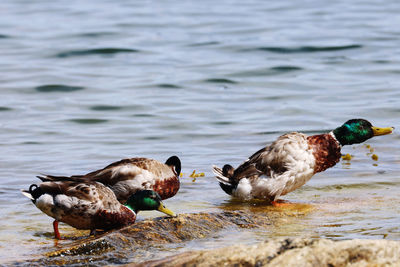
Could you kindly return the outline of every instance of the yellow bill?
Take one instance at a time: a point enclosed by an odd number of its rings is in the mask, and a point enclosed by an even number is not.
[[[394,128],[395,127],[388,127],[382,128],[376,127],[372,127],[373,132],[374,136],[377,136],[391,134],[393,132]]]
[[[174,212],[164,206],[162,202],[161,202],[157,210],[170,216],[175,217],[177,216]]]

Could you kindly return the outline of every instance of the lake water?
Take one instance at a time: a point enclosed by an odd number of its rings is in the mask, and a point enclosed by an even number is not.
[[[239,209],[252,210],[252,204],[235,204],[219,187],[211,172],[211,165],[239,164],[254,152],[287,131],[300,131],[310,134],[326,132],[352,118],[363,117],[378,126],[397,126],[400,115],[400,4],[396,1],[256,1],[109,1],[41,1],[8,0],[0,2],[0,154],[0,264],[32,257],[52,248],[52,219],[40,212],[19,190],[37,182],[36,175],[43,173],[68,175],[85,173],[102,167],[121,158],[143,156],[163,161],[174,153],[182,159],[184,175],[178,195],[164,203],[178,213]],[[242,231],[231,236],[229,232],[211,239],[193,241],[171,252],[233,244],[239,242],[250,244],[275,236],[308,236],[340,239],[359,238],[383,238],[400,240],[400,179],[399,134],[371,139],[368,143],[378,157],[377,161],[372,160],[370,148],[363,145],[345,147],[342,152],[351,154],[355,157],[315,176],[304,187],[282,198],[293,202],[313,206],[306,214],[276,224],[273,232]],[[194,182],[188,176],[193,170],[206,173]],[[63,225],[60,233],[75,233],[73,228]],[[140,214],[139,219],[161,215],[155,212]]]

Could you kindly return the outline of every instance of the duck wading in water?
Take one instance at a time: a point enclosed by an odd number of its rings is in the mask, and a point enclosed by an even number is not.
[[[176,156],[171,156],[164,164],[156,160],[147,158],[136,158],[124,159],[113,163],[102,169],[94,171],[84,175],[62,176],[57,176],[49,175],[37,176],[43,181],[54,181],[99,182],[111,188],[115,194],[119,202],[125,203],[131,195],[140,190],[153,190],[158,193],[163,200],[172,197],[178,192],[180,185],[179,177],[181,170],[181,160]]]
[[[36,207],[49,216],[54,218],[53,226],[56,239],[61,239],[58,227],[58,222],[64,222],[78,229],[86,229],[91,230],[91,234],[95,233],[96,229],[107,230],[124,227],[135,222],[136,214],[141,210],[157,210],[172,216],[177,216],[164,206],[159,195],[155,192],[151,190],[145,190],[139,191],[129,197],[124,206],[119,202],[111,189],[100,183],[96,182],[56,181],[43,182],[38,185],[32,184],[28,190],[21,190],[23,194],[32,200]]]
[[[361,119],[353,119],[348,121],[341,126],[328,133],[310,136],[296,132],[289,133],[281,136],[269,146],[263,148],[255,153],[243,163],[235,169],[230,164],[224,165],[222,169],[213,165],[213,171],[222,189],[228,194],[243,200],[258,199],[267,199],[274,204],[279,197],[297,189],[303,185],[316,173],[321,172],[333,166],[338,163],[341,157],[341,147],[345,145],[349,145],[361,143],[375,136],[384,135],[392,133],[393,127],[382,128],[374,127],[367,120]]]

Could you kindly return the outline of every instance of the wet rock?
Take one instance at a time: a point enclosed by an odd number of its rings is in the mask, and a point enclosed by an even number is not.
[[[149,257],[149,252],[166,245],[181,243],[190,240],[211,237],[220,230],[228,228],[251,228],[268,227],[271,223],[271,217],[279,215],[256,214],[239,211],[226,211],[219,213],[210,213],[182,214],[175,218],[160,218],[142,221],[128,227],[122,229],[107,233],[101,236],[84,238],[73,242],[65,247],[47,252],[44,256],[26,263],[19,262],[18,265],[61,265],[86,264],[90,263],[103,265],[108,264],[119,264],[137,261],[142,261]]]
[[[7,265],[30,266],[91,265],[95,266],[128,264],[129,267],[137,266],[269,266],[374,266],[389,265],[400,266],[400,242],[381,240],[359,240],[337,241],[322,239],[299,238],[295,239],[273,239],[251,246],[239,245],[210,250],[194,251],[183,253],[173,256],[181,248],[186,246],[185,242],[197,239],[211,240],[219,235],[221,230],[227,230],[230,234],[249,229],[255,229],[262,232],[272,230],[278,225],[290,225],[290,219],[309,213],[309,207],[278,210],[263,206],[251,205],[249,211],[230,211],[211,213],[182,214],[175,218],[159,218],[141,221],[128,227],[110,232],[94,237],[83,236],[74,241],[64,240],[58,242],[57,248],[42,248],[43,254],[29,261],[11,263]],[[152,259],[159,259],[155,261],[148,261]],[[218,245],[223,247],[223,242]]]
[[[396,241],[378,240],[357,240],[335,241],[324,239],[317,240],[309,239],[301,239],[280,239],[264,242],[254,246],[245,246],[241,245],[206,251],[189,252],[166,258],[162,260],[144,262],[140,264],[129,264],[128,267],[179,266],[281,266],[324,266],[328,267],[337,266],[400,266],[400,242]]]

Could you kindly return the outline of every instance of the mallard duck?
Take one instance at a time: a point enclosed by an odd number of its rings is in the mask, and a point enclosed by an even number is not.
[[[176,215],[164,206],[159,195],[155,192],[151,190],[145,190],[139,191],[129,197],[124,206],[120,203],[111,189],[98,182],[55,181],[42,182],[38,185],[32,184],[28,190],[21,190],[23,194],[32,200],[36,207],[49,216],[55,219],[53,223],[54,233],[56,239],[61,239],[58,227],[58,222],[63,222],[78,229],[90,229],[92,234],[98,229],[107,230],[124,227],[135,222],[136,214],[141,210],[157,210],[172,216]]]
[[[43,181],[70,181],[87,182],[94,181],[99,182],[111,188],[114,192],[117,198],[121,203],[125,203],[131,195],[140,190],[153,190],[158,193],[163,200],[172,197],[178,192],[180,185],[179,177],[181,170],[181,164],[180,159],[176,156],[171,156],[164,164],[154,159],[142,158],[136,158],[124,159],[113,163],[102,169],[94,171],[84,175],[74,175],[69,177],[65,176],[57,176],[49,175],[37,176]]]
[[[224,165],[222,169],[213,165],[213,171],[222,189],[228,194],[243,200],[249,200],[254,198],[261,199],[267,199],[273,203],[281,196],[293,191],[303,185],[315,174],[323,171],[333,166],[338,163],[341,157],[341,146],[361,143],[375,136],[389,134],[393,132],[393,127],[382,128],[374,127],[367,120],[361,119],[353,119],[348,121],[341,126],[328,133],[310,136],[296,132],[285,134],[281,136],[269,146],[263,148],[255,153],[243,163],[235,169],[230,164]]]

